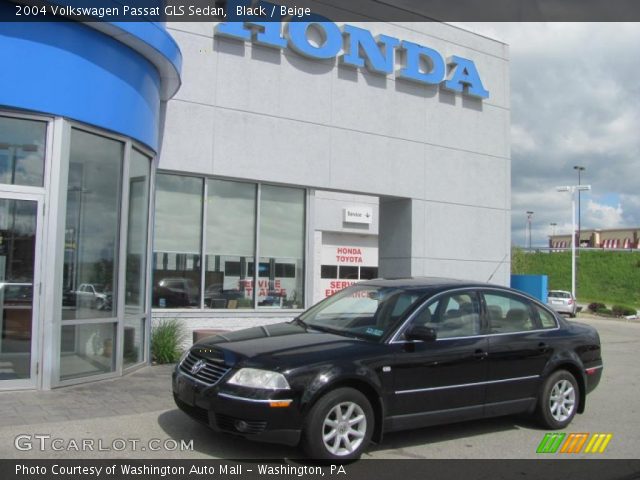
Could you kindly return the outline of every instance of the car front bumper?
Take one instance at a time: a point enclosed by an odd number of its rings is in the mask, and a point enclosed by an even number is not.
[[[172,386],[174,398],[177,406],[195,420],[208,426],[215,431],[238,435],[252,440],[296,446],[299,442],[302,430],[302,417],[300,413],[298,400],[286,394],[292,392],[275,392],[266,396],[271,398],[257,398],[241,390],[223,389],[225,383],[207,386],[176,368],[172,377]],[[271,406],[276,402],[283,405],[285,398],[292,401],[286,406]]]

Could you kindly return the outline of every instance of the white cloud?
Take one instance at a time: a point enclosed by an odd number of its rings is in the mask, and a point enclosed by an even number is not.
[[[597,225],[597,228],[613,228],[625,226],[623,218],[623,210],[622,205],[612,206],[598,203],[590,199],[587,203],[583,219],[584,224]]]
[[[526,210],[536,211],[532,228],[532,244],[545,245],[551,230],[550,223],[558,223],[557,233],[570,230],[571,211],[569,198],[555,192],[555,186],[577,184],[577,175],[573,165],[586,166],[581,183],[591,184],[593,194],[599,197],[614,195],[621,200],[618,206],[601,204],[589,197],[582,196],[582,226],[604,228],[640,225],[640,185],[637,180],[640,169],[640,82],[640,64],[637,60],[640,49],[640,25],[631,23],[492,23],[467,25],[471,29],[497,38],[509,44],[511,64],[512,174],[512,229],[513,243],[522,244],[524,239]]]

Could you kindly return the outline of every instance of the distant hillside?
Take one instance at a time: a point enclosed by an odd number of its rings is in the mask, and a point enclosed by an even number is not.
[[[617,304],[633,305],[640,308],[640,252],[590,251],[580,253],[577,260],[578,271],[577,282],[577,296],[579,302],[586,303],[597,301],[608,305]],[[549,278],[549,289],[571,290],[571,252],[553,253],[527,253],[515,247],[512,252],[512,272],[516,274],[546,274]]]

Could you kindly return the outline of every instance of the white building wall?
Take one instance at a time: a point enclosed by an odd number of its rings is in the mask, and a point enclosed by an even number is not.
[[[381,224],[381,266],[383,274],[442,275],[486,281],[495,270],[493,281],[504,285],[509,283],[510,219],[510,120],[508,47],[500,42],[445,24],[429,23],[368,23],[360,25],[375,34],[385,34],[433,48],[444,56],[457,55],[473,60],[491,97],[482,101],[401,80],[339,65],[337,60],[318,61],[305,58],[288,49],[280,50],[213,36],[214,24],[172,23],[168,27],[179,44],[184,57],[183,86],[174,99],[169,101],[159,169],[262,181],[363,194],[384,199],[410,199],[410,220],[397,235],[409,236],[409,244],[398,250]],[[334,221],[331,210],[339,207],[330,199],[317,197],[317,223],[329,225]],[[312,225],[311,232],[323,229]]]

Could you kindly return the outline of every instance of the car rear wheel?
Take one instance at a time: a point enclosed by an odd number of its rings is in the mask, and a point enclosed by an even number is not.
[[[579,400],[579,388],[575,377],[569,372],[565,370],[558,370],[550,375],[544,383],[538,403],[538,418],[543,427],[550,429],[560,429],[566,427],[571,422],[577,411]]]
[[[359,458],[362,453],[370,442],[374,424],[374,417],[372,408],[366,397],[360,392],[351,388],[339,388],[328,393],[317,401],[308,414],[303,439],[303,447],[310,458],[326,460],[351,460]]]

